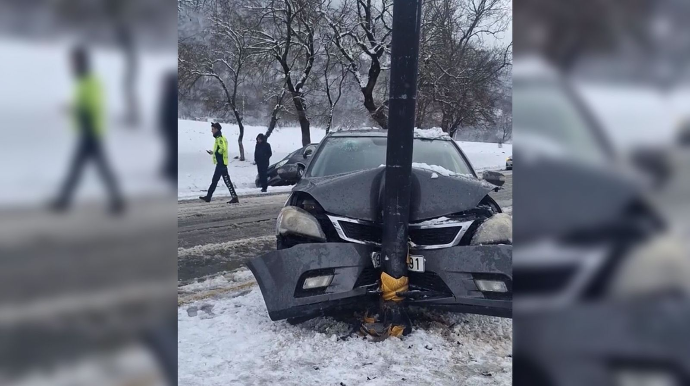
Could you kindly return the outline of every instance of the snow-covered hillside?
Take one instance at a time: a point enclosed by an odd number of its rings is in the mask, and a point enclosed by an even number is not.
[[[210,129],[210,123],[197,121],[179,120],[178,125],[178,179],[178,198],[183,199],[194,198],[204,194],[210,183],[214,168],[211,157],[205,151],[213,147],[213,140]],[[252,164],[256,136],[267,129],[262,126],[246,126],[244,140],[245,156],[247,160],[243,162],[232,158],[240,153],[236,140],[239,134],[238,126],[231,124],[222,124],[223,132],[229,143],[231,154],[229,173],[239,195],[254,194],[260,192],[255,186],[256,166]],[[480,170],[505,168],[505,159],[512,154],[512,144],[505,144],[500,149],[496,143],[459,142],[460,146],[468,156],[475,169]],[[301,135],[298,127],[275,128],[275,130],[269,139],[273,152],[271,163],[275,163],[301,146]],[[311,128],[311,142],[318,142],[326,135],[323,129]],[[229,195],[225,186],[219,186],[216,195],[225,196]],[[269,191],[289,191],[291,187],[269,187]]]

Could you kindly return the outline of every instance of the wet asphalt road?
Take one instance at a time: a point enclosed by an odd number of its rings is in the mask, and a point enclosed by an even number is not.
[[[242,267],[248,259],[266,252],[275,249],[275,222],[278,214],[288,197],[288,193],[241,197],[239,205],[227,205],[227,197],[220,197],[209,203],[198,200],[178,201],[178,280],[184,284],[199,278]],[[512,172],[505,172],[506,182],[503,189],[497,193],[492,193],[492,197],[506,210],[512,210]]]

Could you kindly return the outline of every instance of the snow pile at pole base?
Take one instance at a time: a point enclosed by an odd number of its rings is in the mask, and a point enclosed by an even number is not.
[[[350,326],[332,319],[320,317],[295,326],[283,321],[273,322],[268,317],[260,291],[255,285],[245,294],[226,294],[215,300],[201,300],[178,308],[178,363],[180,384],[191,386],[206,386],[240,384],[262,385],[266,384],[293,385],[365,385],[373,386],[397,384],[426,385],[510,385],[512,378],[512,320],[491,317],[429,312],[421,310],[411,310],[416,314],[414,333],[402,339],[392,338],[376,344],[350,333]]]

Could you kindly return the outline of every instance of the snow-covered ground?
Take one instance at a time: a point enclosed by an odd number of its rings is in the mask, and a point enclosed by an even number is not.
[[[178,198],[183,199],[195,198],[205,193],[213,173],[213,163],[206,150],[212,148],[213,142],[209,122],[178,120]],[[229,166],[229,173],[239,195],[255,194],[259,191],[255,186],[256,166],[252,164],[257,134],[265,132],[266,128],[262,126],[246,126],[243,141],[246,161],[240,161],[232,158],[240,153],[236,140],[240,132],[236,125],[222,123],[224,136],[228,139],[231,155]],[[512,154],[512,144],[505,144],[500,148],[495,143],[462,142],[457,141],[470,160],[476,170],[504,169],[506,157]],[[273,153],[271,163],[276,162],[302,146],[299,127],[284,127],[275,129],[269,140]],[[325,136],[325,130],[318,128],[311,128],[311,142],[318,142]],[[229,196],[227,189],[220,183],[216,192],[216,196]],[[269,187],[269,192],[288,191],[293,187]]]
[[[180,384],[188,386],[239,385],[366,385],[370,386],[403,384],[414,385],[508,385],[512,383],[512,320],[472,315],[417,311],[413,333],[401,339],[393,338],[376,343],[350,333],[350,325],[328,318],[317,318],[299,325],[291,325],[284,321],[272,322],[269,318],[259,289],[248,271],[244,269],[179,288],[181,305],[178,310],[178,367]]]

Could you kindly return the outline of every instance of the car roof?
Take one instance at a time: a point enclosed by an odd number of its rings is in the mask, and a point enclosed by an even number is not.
[[[328,137],[379,137],[386,138],[388,131],[381,129],[357,129],[353,130],[342,130],[329,132]],[[415,133],[414,137],[419,139],[436,140],[446,140],[450,141],[452,139],[447,134],[432,130],[425,130],[415,129]]]
[[[380,129],[364,129],[362,130],[347,130],[331,131],[328,135],[332,137],[349,137],[355,136],[378,137],[387,137],[387,131]]]

